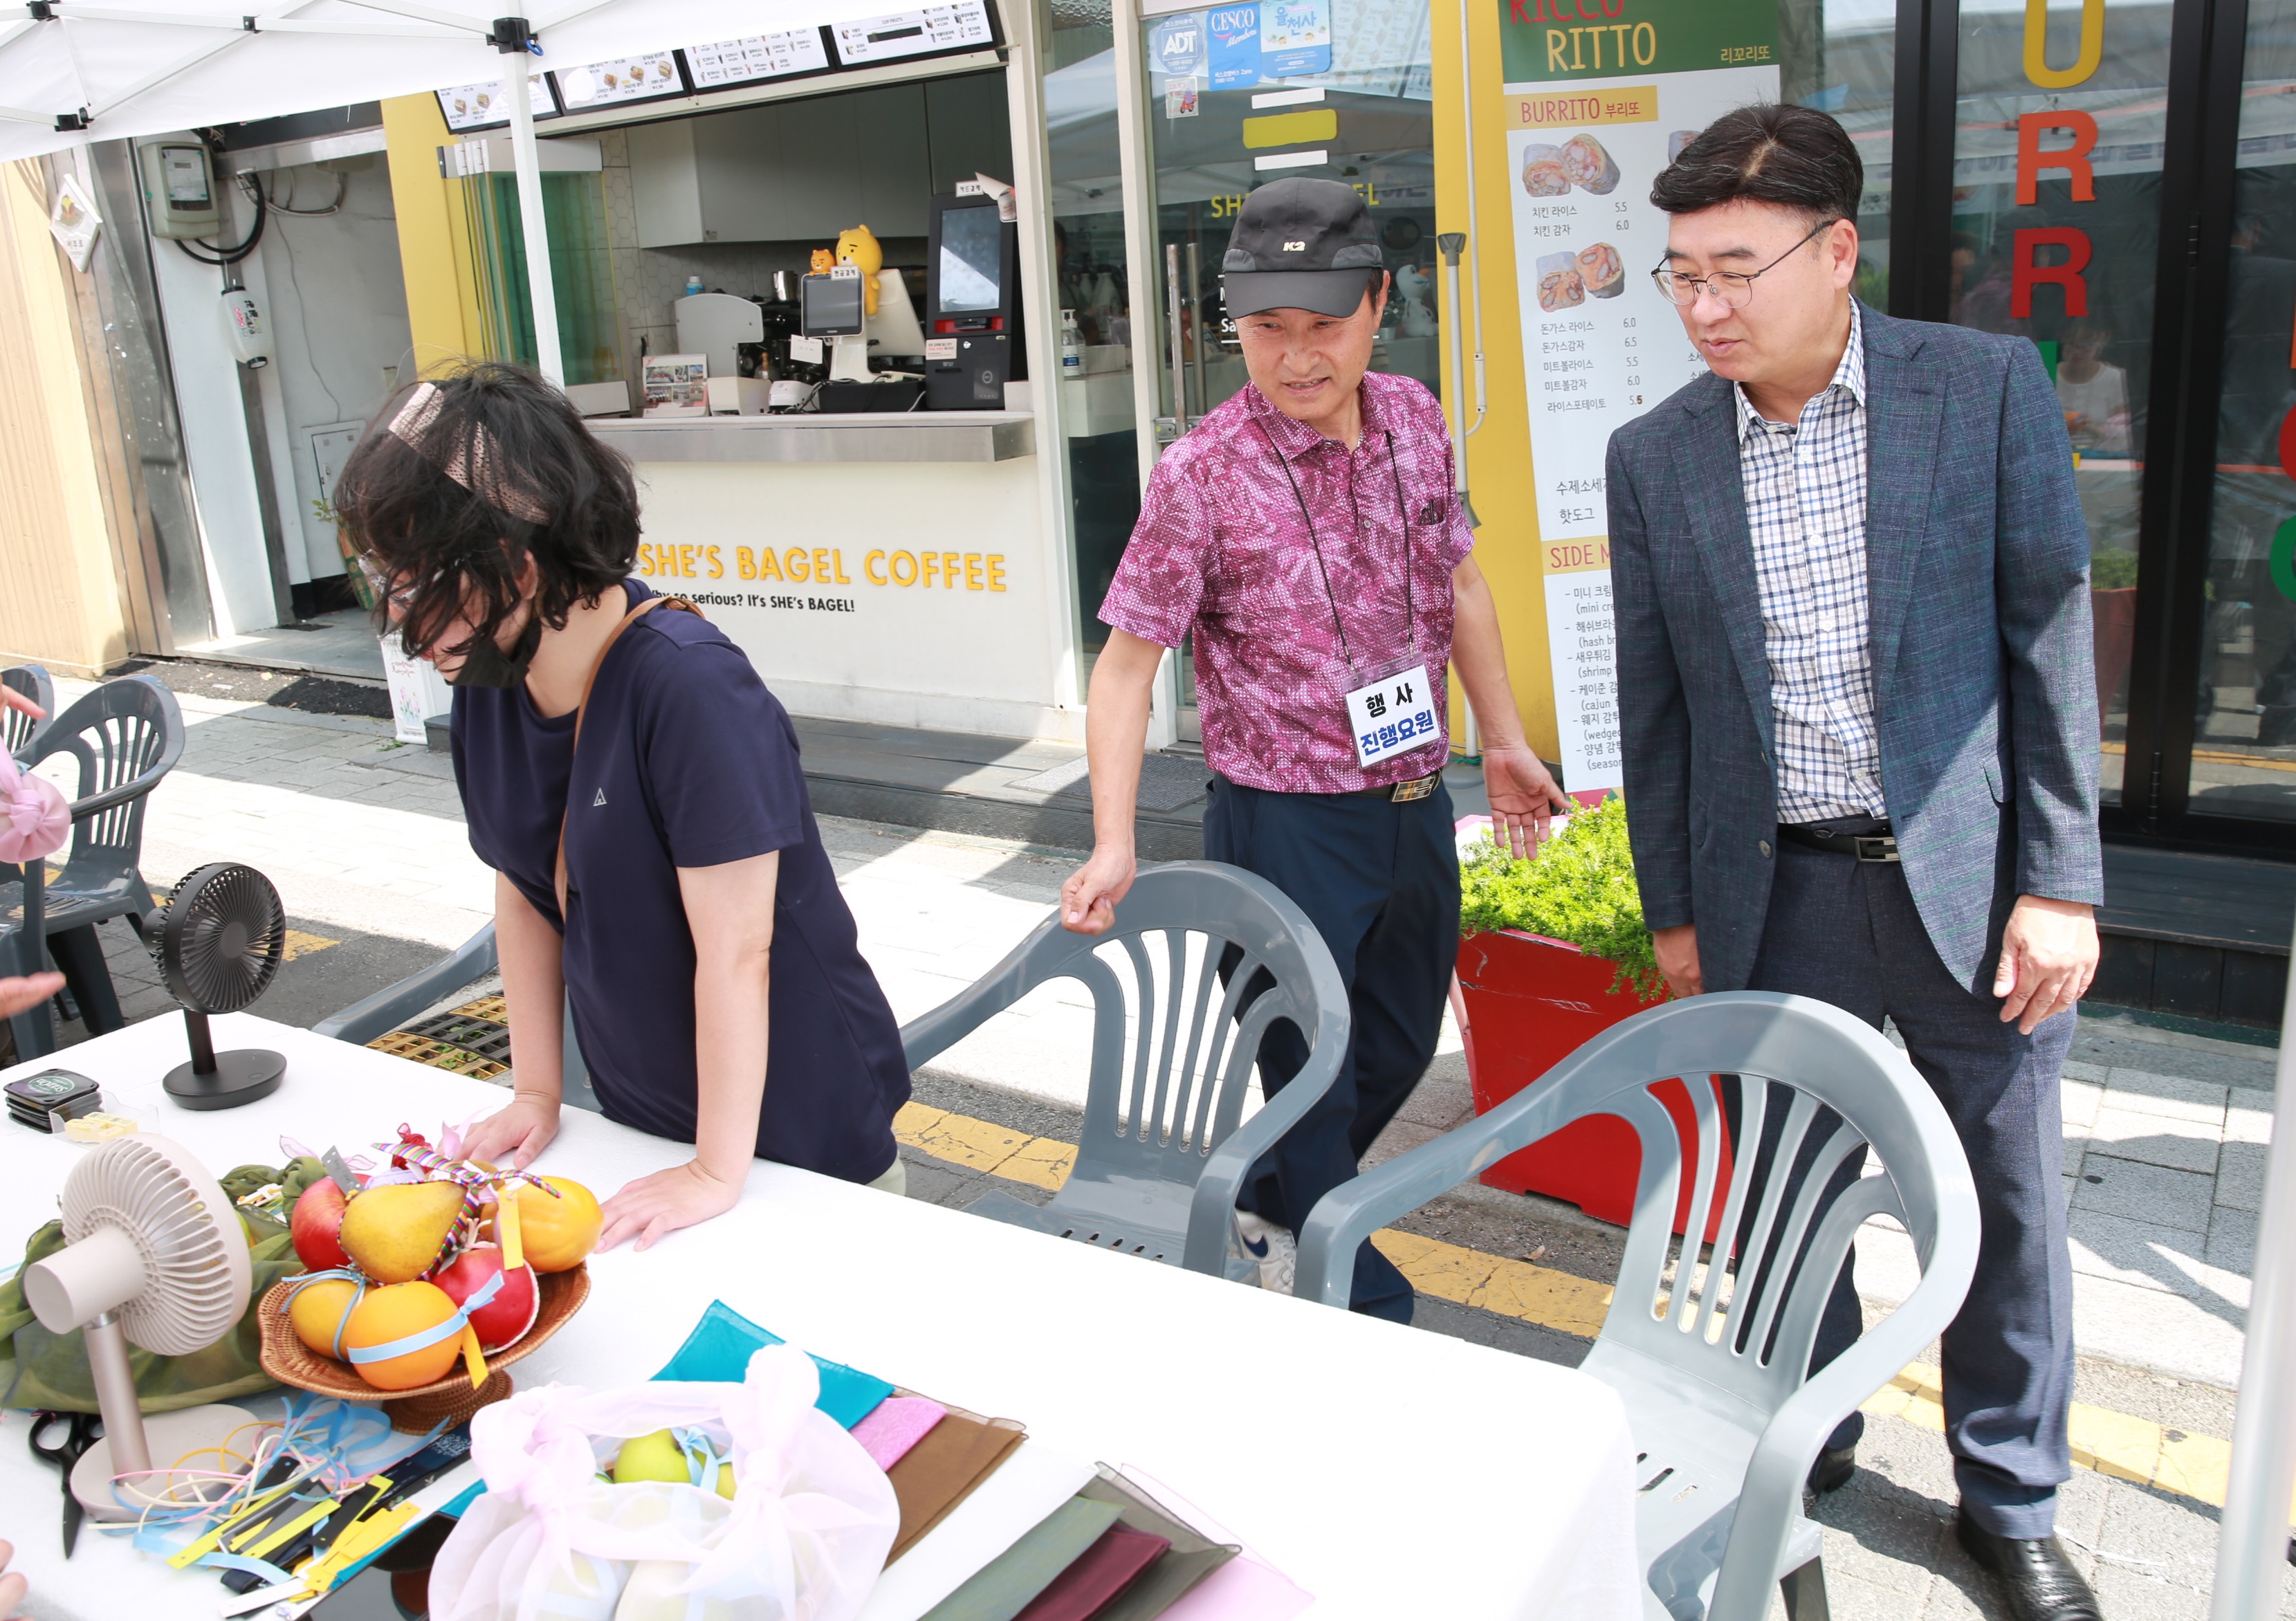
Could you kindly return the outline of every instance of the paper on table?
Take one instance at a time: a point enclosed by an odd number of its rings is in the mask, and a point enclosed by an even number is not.
[[[856,1621],[917,1621],[990,1560],[1005,1551],[1093,1479],[1093,1468],[1048,1449],[1041,1441],[1031,1438],[1020,1443],[994,1473],[882,1575]]]
[[[1135,1465],[1118,1466],[1128,1481],[1149,1496],[1168,1513],[1214,1541],[1242,1545],[1242,1553],[1211,1573],[1163,1612],[1160,1621],[1284,1621],[1308,1609],[1316,1600],[1211,1518]]]

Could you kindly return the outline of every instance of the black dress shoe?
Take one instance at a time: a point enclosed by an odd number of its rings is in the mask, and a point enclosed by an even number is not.
[[[1846,1447],[1823,1449],[1814,1462],[1807,1478],[1807,1489],[1814,1494],[1830,1493],[1846,1485],[1855,1474],[1856,1449],[1855,1444]]]
[[[1965,1513],[1956,1517],[1956,1535],[1962,1546],[1978,1564],[1997,1576],[2011,1613],[2018,1621],[2102,1621],[2100,1608],[2088,1584],[2071,1565],[2057,1538],[2020,1539],[1998,1536],[1974,1525]]]

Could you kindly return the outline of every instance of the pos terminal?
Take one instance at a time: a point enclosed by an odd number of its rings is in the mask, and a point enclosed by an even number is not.
[[[928,288],[925,322],[927,407],[938,410],[1004,408],[1005,383],[1028,376],[1020,317],[1017,226],[1001,222],[997,200],[990,195],[955,193],[931,199],[928,247]]]

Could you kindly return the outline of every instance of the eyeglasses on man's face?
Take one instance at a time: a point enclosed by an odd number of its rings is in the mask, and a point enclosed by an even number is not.
[[[1672,269],[1663,262],[1651,273],[1654,284],[1675,305],[1685,308],[1694,303],[1702,292],[1710,292],[1731,309],[1743,309],[1751,300],[1754,282],[1840,220],[1831,218],[1822,220],[1788,250],[1755,272],[1717,271],[1702,277]]]
[[[390,580],[375,564],[371,558],[362,555],[357,559],[362,573],[377,596],[386,605],[388,616],[394,623],[403,616],[411,605],[415,588],[411,585],[394,588]]]

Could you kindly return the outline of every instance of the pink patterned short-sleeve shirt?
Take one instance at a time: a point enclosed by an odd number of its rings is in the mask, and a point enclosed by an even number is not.
[[[1455,620],[1451,574],[1473,545],[1455,491],[1449,445],[1439,403],[1413,379],[1366,372],[1361,382],[1362,434],[1354,450],[1282,414],[1249,385],[1209,414],[1166,452],[1152,474],[1139,519],[1098,616],[1107,624],[1168,647],[1191,635],[1202,736],[1209,765],[1233,782],[1278,793],[1340,794],[1408,779],[1441,768],[1448,755],[1446,682]],[[1357,762],[1345,703],[1346,692],[1423,661],[1446,729],[1418,750],[1364,768]]]

